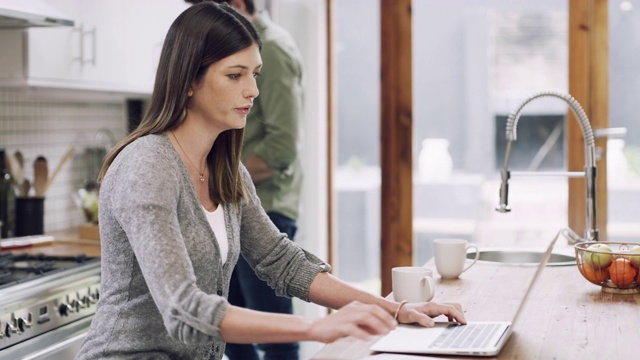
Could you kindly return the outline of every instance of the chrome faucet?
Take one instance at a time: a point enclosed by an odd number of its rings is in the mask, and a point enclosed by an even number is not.
[[[500,201],[500,205],[495,209],[499,212],[504,213],[511,211],[508,205],[508,192],[509,180],[512,175],[545,176],[584,177],[586,182],[586,190],[587,212],[586,217],[587,223],[587,227],[584,232],[584,240],[589,241],[599,241],[599,233],[596,223],[596,196],[595,183],[596,171],[595,142],[593,132],[588,118],[583,109],[575,98],[567,94],[563,94],[554,92],[542,92],[532,96],[526,100],[518,107],[516,111],[510,114],[507,121],[506,130],[506,136],[507,144],[504,161],[504,166],[501,172]],[[517,139],[516,132],[518,120],[523,109],[526,105],[535,99],[548,96],[554,97],[564,100],[568,105],[578,120],[582,131],[585,145],[585,165],[584,172],[512,172],[508,169],[508,165],[512,144]]]

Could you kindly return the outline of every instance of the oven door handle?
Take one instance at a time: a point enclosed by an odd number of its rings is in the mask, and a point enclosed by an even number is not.
[[[86,332],[75,336],[38,351],[30,354],[21,359],[24,360],[42,360],[51,358],[51,354],[60,352],[66,348],[76,345],[78,343],[82,343],[87,334]]]

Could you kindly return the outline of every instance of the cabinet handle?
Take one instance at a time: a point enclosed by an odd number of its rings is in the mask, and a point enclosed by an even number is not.
[[[74,57],[73,60],[76,61],[80,62],[80,64],[84,64],[84,46],[83,35],[84,33],[83,24],[81,24],[77,27],[74,27],[73,30],[74,33],[78,33],[78,36],[79,52],[78,56]]]
[[[97,42],[96,31],[96,27],[93,27],[92,30],[84,32],[83,35],[83,39],[85,35],[90,35],[91,39],[91,51],[92,57],[89,59],[85,59],[84,56],[84,52],[83,55],[83,64],[90,64],[94,66],[96,65],[96,54]]]
[[[96,50],[97,46],[96,27],[94,27],[89,31],[84,31],[84,26],[82,23],[80,26],[73,29],[73,31],[79,33],[79,55],[73,59],[77,61],[83,65],[88,64],[95,66],[96,64]],[[91,58],[87,58],[85,55],[85,47],[86,49],[85,39],[86,35],[91,37]]]

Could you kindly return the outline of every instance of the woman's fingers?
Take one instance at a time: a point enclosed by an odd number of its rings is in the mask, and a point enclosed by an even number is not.
[[[310,328],[309,339],[328,343],[347,336],[352,336],[362,339],[367,339],[372,336],[386,334],[397,326],[398,322],[384,309],[376,305],[366,304],[355,301],[343,307],[338,311],[326,317],[316,320]],[[432,317],[443,315],[450,321],[456,321],[462,324],[467,324],[460,304],[452,303],[439,303],[425,302],[423,303],[407,303],[401,308],[398,320],[402,323],[417,323],[427,327],[432,327],[435,323]]]
[[[372,336],[376,335],[376,333],[372,333],[371,331],[364,327],[354,325],[351,330],[346,336],[352,336],[358,338],[362,340],[366,340],[370,338]]]
[[[423,326],[428,327],[432,327],[435,325],[435,321],[429,316],[420,310],[414,309],[408,314],[409,319],[411,319],[406,323],[417,323]],[[402,319],[400,316],[398,317]]]
[[[398,325],[397,323],[389,313],[377,305],[365,304],[357,302],[352,302],[335,313],[336,317],[340,316],[341,320],[355,325],[359,328],[371,335],[375,335],[387,333]]]
[[[434,326],[435,323],[432,317],[443,315],[447,317],[448,321],[455,321],[466,325],[466,320],[460,304],[452,303],[440,303],[426,302],[424,303],[413,303],[405,305],[398,316],[399,322],[404,323],[418,323],[424,326],[430,327]]]
[[[446,303],[441,305],[447,306],[446,311],[441,313],[446,316],[447,316],[448,320],[451,321],[456,321],[460,323],[461,324],[467,324],[466,319],[461,305],[457,303]]]
[[[366,339],[374,335],[386,334],[397,326],[397,323],[390,314],[383,309],[376,305],[365,304],[357,302],[352,302],[342,308],[338,311],[324,318],[317,320],[310,329],[310,338],[327,343],[346,336],[353,336],[362,339]]]

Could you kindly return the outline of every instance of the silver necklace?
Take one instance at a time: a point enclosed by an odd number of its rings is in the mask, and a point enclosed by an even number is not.
[[[200,182],[204,182],[205,181],[204,172],[204,168],[201,172],[199,169],[192,161],[182,147],[175,134],[172,129],[171,133],[176,141],[176,142],[183,153],[184,153],[188,160],[198,173]]]

